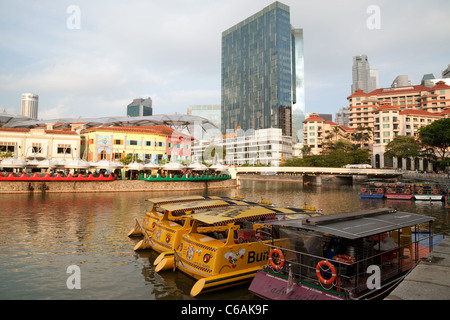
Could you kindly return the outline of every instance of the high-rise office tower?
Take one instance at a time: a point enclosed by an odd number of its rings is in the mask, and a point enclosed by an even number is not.
[[[24,93],[23,95],[22,93],[21,108],[21,115],[37,120],[38,118],[38,95],[30,93]]]
[[[227,134],[227,130],[236,130],[239,126],[242,130],[273,128],[281,128],[284,135],[292,136],[293,126],[292,114],[300,118],[299,124],[304,118],[303,49],[303,34],[301,29],[292,29],[290,21],[290,8],[279,2],[275,2],[257,13],[222,33],[222,97],[221,101],[222,121],[222,132]],[[302,129],[294,124],[295,131]]]
[[[371,70],[370,67],[367,56],[365,55],[361,55],[353,57],[352,78],[352,83],[351,90],[352,94],[358,89],[362,89],[366,94],[378,88],[378,74],[377,70]]]
[[[146,116],[151,116],[153,112],[152,111],[152,102],[151,98],[144,99],[142,98],[136,98],[138,99],[134,99],[132,103],[127,106],[127,116],[133,117]]]

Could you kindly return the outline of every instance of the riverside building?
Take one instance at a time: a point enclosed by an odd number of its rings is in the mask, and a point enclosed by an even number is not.
[[[222,136],[220,139],[215,138],[198,140],[194,143],[192,157],[194,161],[203,161],[211,163],[217,161],[230,165],[246,165],[244,164],[254,165],[258,164],[265,165],[277,166],[283,163],[284,161],[292,158],[292,137],[283,135],[281,129],[275,128],[251,130],[244,131],[240,129]],[[214,155],[212,155],[212,150],[215,150]]]
[[[239,127],[243,130],[277,128],[282,129],[282,136],[291,136],[297,141],[301,141],[303,137],[302,132],[303,121],[305,112],[304,91],[303,42],[303,30],[291,28],[289,7],[279,2],[275,2],[264,9],[222,33],[222,48],[221,111],[222,119],[221,130],[223,134],[233,132]]]
[[[84,136],[84,146],[88,157],[88,161],[113,160],[117,161],[130,155],[135,159],[139,159],[147,163],[149,162],[159,164],[164,158],[164,161],[191,161],[191,153],[192,139],[191,137],[166,126],[125,126],[123,127],[95,127],[84,130],[80,133]]]

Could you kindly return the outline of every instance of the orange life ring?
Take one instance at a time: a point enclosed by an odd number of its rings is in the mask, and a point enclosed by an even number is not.
[[[377,190],[378,194],[382,194],[383,193],[383,189],[382,188],[378,188]]]
[[[318,278],[321,283],[326,285],[331,284],[335,281],[336,277],[336,270],[334,266],[328,261],[323,260],[319,262],[316,267],[316,274]],[[325,279],[321,274],[321,267],[325,264],[327,268],[329,268],[332,274],[330,279]]]
[[[411,190],[409,189],[405,189],[405,194],[410,194],[411,192]]]
[[[273,269],[277,270],[277,271],[281,270],[284,265],[285,261],[284,255],[283,254],[280,249],[276,248],[277,249],[272,249],[269,254],[269,259],[268,257],[269,262]],[[276,252],[279,257],[280,261],[278,264],[274,262],[273,256]]]
[[[366,192],[366,188],[361,188],[361,193],[365,193]]]
[[[391,194],[394,193],[392,189],[390,187],[389,189],[388,187],[387,192]]]
[[[417,192],[417,194],[421,195],[422,193],[423,195],[423,189],[419,189]]]
[[[432,194],[436,195],[440,194],[439,193],[438,189],[434,189],[432,192]]]
[[[347,264],[351,264],[356,262],[356,260],[355,258],[348,255],[346,255],[340,254],[342,255],[337,255],[333,257],[333,260],[340,262],[346,263]]]

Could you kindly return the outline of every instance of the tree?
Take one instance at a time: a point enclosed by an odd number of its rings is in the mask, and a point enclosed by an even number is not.
[[[420,155],[420,151],[421,147],[419,142],[412,136],[396,136],[392,141],[388,143],[385,149],[385,156],[387,157],[408,158],[413,157],[417,157]]]
[[[444,159],[446,155],[450,152],[450,118],[443,118],[435,121],[431,124],[427,126],[423,127],[419,129],[419,137],[421,141],[424,148],[432,148],[436,154],[437,158]]]

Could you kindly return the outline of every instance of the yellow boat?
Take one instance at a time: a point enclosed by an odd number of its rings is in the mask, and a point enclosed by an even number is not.
[[[170,269],[177,269],[198,280],[191,290],[191,295],[195,296],[206,291],[215,290],[241,284],[252,279],[256,273],[269,260],[267,244],[285,247],[289,244],[287,240],[273,237],[269,225],[278,214],[295,214],[296,218],[311,217],[310,213],[304,213],[288,208],[280,208],[257,205],[249,205],[247,206],[233,206],[217,209],[188,216],[189,222],[180,234],[181,238],[179,245],[169,252],[163,252],[155,261],[157,272]]]
[[[177,197],[173,197],[155,198],[147,199],[151,204],[151,209],[146,212],[143,222],[141,226],[137,220],[135,226],[128,234],[129,237],[142,237],[145,233],[150,236],[152,235],[154,227],[154,223],[163,217],[164,211],[159,207],[164,204],[184,202],[199,201],[205,200],[205,197],[199,196],[179,196]]]
[[[173,250],[173,244],[179,245],[180,234],[189,227],[190,222],[185,215],[214,208],[226,207],[232,205],[248,205],[247,203],[240,201],[235,201],[231,200],[227,201],[221,200],[203,200],[177,204],[171,204],[160,206],[160,210],[164,212],[160,218],[149,217],[150,222],[147,223],[147,227],[144,233],[144,238],[136,244],[134,250],[152,249],[160,253],[163,252]],[[150,232],[146,231],[151,228]]]

